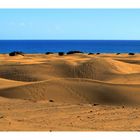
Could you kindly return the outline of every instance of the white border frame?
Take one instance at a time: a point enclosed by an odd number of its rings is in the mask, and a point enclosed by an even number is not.
[[[140,8],[140,0],[0,0],[0,8]],[[124,132],[126,133],[118,132],[120,133],[116,132],[58,132],[60,133],[48,132],[43,133],[37,132],[30,132],[32,133],[24,132],[7,132],[0,132],[0,138],[3,140],[28,140],[40,140],[38,139],[57,140],[59,139],[64,140],[90,140],[139,140],[140,138],[140,133],[138,132]]]
[[[138,132],[130,132],[132,133],[126,132],[111,132],[113,133],[107,132],[29,132],[7,132],[9,133],[2,132],[4,133],[0,133],[0,138],[3,140],[33,140],[41,140],[45,139],[50,140],[60,140],[58,139],[65,140],[139,140],[140,138],[140,133]]]
[[[0,0],[0,8],[140,8],[140,0]]]

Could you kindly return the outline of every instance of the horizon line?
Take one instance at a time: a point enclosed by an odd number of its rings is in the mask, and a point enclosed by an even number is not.
[[[0,41],[140,41],[140,38],[139,40],[137,39],[0,39]]]

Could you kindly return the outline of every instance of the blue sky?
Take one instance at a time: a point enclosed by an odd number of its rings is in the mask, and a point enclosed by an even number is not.
[[[84,39],[97,40],[95,39],[114,40],[140,40],[140,9],[0,9],[0,39]]]

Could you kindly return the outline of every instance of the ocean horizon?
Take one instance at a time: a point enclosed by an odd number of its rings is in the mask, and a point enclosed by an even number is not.
[[[99,52],[100,53],[126,53],[131,52],[136,53],[140,53],[140,40],[0,40],[0,53],[8,53],[12,51],[21,51],[27,53],[36,53],[55,52],[53,53],[62,51],[65,52],[73,50],[77,50],[82,51],[88,53],[90,52],[95,53]]]

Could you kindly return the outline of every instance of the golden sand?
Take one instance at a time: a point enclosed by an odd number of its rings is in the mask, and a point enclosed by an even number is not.
[[[7,54],[1,54],[0,57],[0,130],[3,131],[7,130],[16,131],[30,130],[31,131],[107,131],[132,130],[139,131],[140,129],[140,86],[140,54],[136,54],[133,56],[126,54],[115,55],[117,54],[102,54],[98,55],[78,54],[59,56],[56,54],[47,55],[43,54],[25,54],[25,56],[10,56]]]

